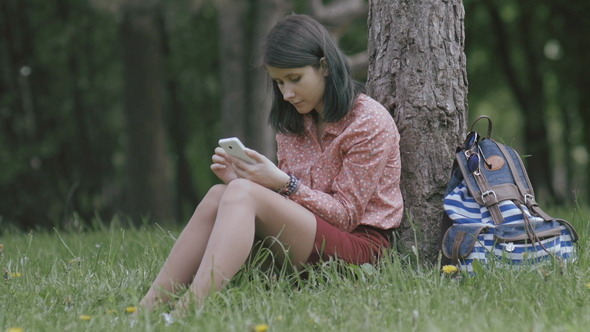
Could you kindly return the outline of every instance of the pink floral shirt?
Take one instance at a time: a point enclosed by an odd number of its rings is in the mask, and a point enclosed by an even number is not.
[[[298,177],[302,181],[298,191],[289,197],[329,223],[349,233],[361,224],[384,229],[397,228],[401,222],[403,210],[403,202],[399,186],[401,169],[399,146],[399,133],[392,117],[382,105],[368,96],[360,94],[349,114],[337,122],[328,124],[323,133],[322,138],[318,138],[316,125],[311,115],[304,115],[304,134],[277,134],[277,155],[279,168]]]

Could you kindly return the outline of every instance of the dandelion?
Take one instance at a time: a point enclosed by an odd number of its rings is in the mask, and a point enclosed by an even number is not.
[[[135,313],[137,311],[137,307],[133,306],[129,306],[125,308],[125,312],[129,314]]]
[[[79,316],[79,319],[86,321],[88,321],[92,319],[93,318],[89,315],[83,314]]]
[[[9,328],[8,327],[7,332],[24,332],[24,329],[20,327],[11,327],[13,328]]]
[[[457,272],[458,272],[458,268],[456,266],[452,265],[446,265],[442,267],[442,272],[447,275],[453,274]]]
[[[264,332],[268,331],[269,327],[267,324],[259,324],[255,326],[253,330],[255,332]]]
[[[4,280],[8,281],[9,280],[14,278],[18,278],[22,277],[22,274],[19,272],[11,272],[5,269],[3,275]]]
[[[586,288],[590,289],[590,283],[587,283],[585,284]]]

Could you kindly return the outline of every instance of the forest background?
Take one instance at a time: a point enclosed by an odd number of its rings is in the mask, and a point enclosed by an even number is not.
[[[356,78],[364,83],[367,73],[367,2],[354,0],[332,1],[310,0],[179,0],[169,1],[147,0],[1,0],[0,5],[0,230],[10,224],[25,229],[41,227],[79,227],[93,219],[109,221],[114,215],[165,223],[180,223],[188,218],[206,191],[218,179],[209,171],[210,159],[219,137],[239,136],[245,144],[274,158],[274,137],[266,122],[268,106],[266,75],[256,64],[261,40],[277,19],[291,12],[311,14],[332,29],[343,50],[349,55]],[[540,0],[464,0],[470,123],[477,115],[486,114],[494,117],[494,137],[515,147],[525,159],[540,202],[560,205],[589,204],[590,98],[590,1]]]

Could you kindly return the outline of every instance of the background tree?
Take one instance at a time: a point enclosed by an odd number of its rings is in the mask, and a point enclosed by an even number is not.
[[[465,0],[467,15],[466,19],[468,66],[468,74],[471,82],[470,103],[473,116],[484,113],[492,115],[501,126],[495,128],[496,137],[516,146],[518,151],[527,156],[524,160],[526,164],[538,197],[541,201],[571,204],[574,200],[588,201],[588,148],[587,134],[590,121],[583,100],[590,90],[587,85],[579,84],[588,80],[587,66],[588,56],[588,36],[578,32],[588,30],[590,22],[580,13],[590,9],[590,3],[585,1],[568,4],[558,0],[540,1],[485,1]]]
[[[362,29],[355,25],[355,22],[359,22],[359,18],[366,18],[368,11],[368,5],[366,1],[360,0],[333,1],[326,5],[320,0],[308,0],[310,14],[322,23],[332,28],[331,33],[339,44],[344,44],[343,38],[354,28],[358,31],[365,32],[366,27]],[[362,34],[362,38],[364,42],[355,41],[354,44],[359,44],[363,46],[354,53],[350,53],[349,45],[342,45],[348,53],[348,61],[353,73],[358,80],[365,80],[367,75],[368,57],[366,47],[366,34]]]
[[[259,0],[247,2],[239,2],[224,0],[214,0],[219,16],[220,34],[221,90],[223,95],[221,104],[222,124],[221,136],[225,137],[234,136],[240,137],[248,146],[266,155],[273,156],[275,147],[274,135],[267,121],[268,111],[270,107],[270,100],[268,92],[269,83],[264,72],[258,63],[258,52],[267,33],[284,14],[289,7],[289,3],[284,0]],[[250,22],[246,23],[249,17],[253,17]]]
[[[246,111],[247,107],[246,100],[247,93],[246,78],[247,53],[246,48],[246,32],[244,28],[248,2],[227,0],[215,0],[218,17],[220,45],[219,51],[221,88],[223,97],[221,99],[221,118],[222,124],[221,135],[225,137],[232,136],[236,136],[244,139],[246,135]]]
[[[222,28],[228,24],[223,0],[138,1],[134,0],[1,0],[0,5],[0,233],[7,223],[25,227],[80,226],[97,218],[107,222],[125,209],[126,198],[150,190],[143,202],[170,196],[167,211],[179,223],[191,215],[199,199],[217,180],[209,169],[211,154],[224,128],[239,127],[247,144],[273,158],[275,137],[266,122],[268,108],[267,79],[256,63],[262,39],[277,20],[289,12],[308,13],[327,25],[349,58],[359,82],[367,79],[367,0],[260,0],[240,1],[237,29]],[[494,137],[516,147],[522,154],[535,156],[527,140],[536,139],[549,157],[549,165],[526,158],[529,168],[547,168],[546,183],[555,194],[538,193],[538,200],[571,203],[575,200],[588,203],[590,130],[588,68],[589,55],[587,31],[590,21],[584,16],[590,9],[590,1],[568,3],[558,0],[516,2],[507,0],[490,1],[464,0],[470,117],[488,113],[495,119]],[[452,32],[446,28],[452,16],[445,10],[458,5],[454,2],[435,5],[424,1],[379,1],[370,4],[383,11],[372,16],[372,74],[367,86],[391,109],[405,135],[405,144],[420,157],[447,167],[438,148],[422,146],[432,138],[426,128],[457,128],[452,112],[459,112],[461,96],[440,84],[447,78],[465,79],[464,74],[449,71],[456,58],[455,48],[440,50],[440,40],[463,38],[446,34]],[[431,182],[430,194],[408,201],[414,220],[423,203],[426,211],[438,201],[435,188],[449,175],[439,178],[428,168],[408,172],[415,164],[404,164],[407,181],[419,187]],[[535,114],[545,129],[546,137],[526,138],[527,114]],[[244,99],[239,106],[226,103],[231,84],[238,82]],[[417,63],[428,56],[441,60],[448,55],[451,62],[418,68]],[[422,122],[415,129],[407,116],[422,107]],[[130,146],[132,137],[142,137],[135,142],[144,141],[147,158]],[[243,50],[230,57],[227,51],[236,36]],[[153,203],[144,203],[138,214],[156,216]],[[231,67],[241,72],[240,80],[223,79]],[[156,174],[166,184],[148,184],[147,174]],[[521,101],[513,87],[523,90],[526,100],[536,96],[543,101]],[[130,188],[133,176],[138,186],[146,185],[143,190]],[[145,71],[137,70],[148,61],[155,65]],[[149,172],[140,160],[145,157],[152,165]],[[130,55],[140,49],[151,50],[149,54]],[[499,41],[498,29],[505,29],[506,37]],[[403,230],[409,244],[414,232]],[[517,86],[508,81],[510,71],[516,78]],[[389,92],[382,94],[376,87],[388,86]],[[141,85],[129,85],[142,74]],[[130,115],[130,106],[144,113]],[[141,40],[123,35],[137,32]],[[533,105],[526,114],[523,108],[525,103]],[[241,67],[224,65],[230,62],[239,63]],[[127,128],[139,116],[137,126]],[[410,132],[420,133],[423,137],[410,136]],[[441,44],[449,47],[457,44],[448,42]],[[158,216],[149,222],[162,222]],[[134,93],[140,100],[129,100]]]
[[[369,48],[368,93],[382,103],[393,115],[401,136],[400,145],[402,165],[401,184],[406,217],[400,232],[400,244],[407,249],[414,245],[430,261],[436,257],[442,211],[442,198],[449,176],[455,149],[465,131],[467,104],[467,90],[466,59],[464,53],[464,13],[462,1],[457,0],[444,2],[432,0],[405,1],[371,0],[369,14]]]
[[[164,121],[164,82],[162,52],[162,41],[158,21],[161,8],[158,0],[127,0],[122,7],[122,19],[120,31],[124,70],[125,113],[127,140],[127,177],[126,194],[127,212],[134,216],[150,213],[158,220],[164,221],[172,219],[171,163],[167,153],[166,126]]]
[[[535,167],[529,167],[528,172],[537,192],[549,197],[554,195],[553,187],[551,181],[552,166],[549,153],[547,127],[545,123],[546,115],[546,96],[544,90],[544,79],[541,68],[543,56],[541,38],[535,38],[533,30],[537,24],[544,24],[537,20],[534,15],[535,8],[527,1],[517,2],[515,7],[519,14],[512,24],[515,25],[513,34],[509,33],[506,24],[501,18],[498,6],[495,1],[485,0],[485,4],[487,7],[491,22],[492,34],[495,38],[495,54],[500,60],[500,67],[504,74],[511,90],[522,111],[524,125],[524,150],[529,156],[528,162]]]
[[[249,104],[249,109],[246,121],[248,128],[248,140],[253,148],[265,155],[273,158],[275,154],[275,142],[274,133],[267,122],[268,114],[271,103],[269,91],[270,83],[265,72],[258,66],[259,52],[262,48],[262,44],[269,31],[292,6],[291,2],[284,0],[257,0],[255,5],[256,15],[254,21],[254,26],[250,44],[252,47],[250,51],[250,58],[247,84],[248,88]]]

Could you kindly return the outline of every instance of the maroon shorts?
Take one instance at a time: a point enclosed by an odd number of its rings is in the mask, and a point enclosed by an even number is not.
[[[314,248],[307,261],[308,264],[313,264],[327,260],[332,257],[354,264],[373,263],[377,262],[381,255],[383,250],[390,247],[390,236],[391,230],[384,230],[369,226],[360,225],[350,233],[341,230],[316,216],[317,228],[315,238]]]

